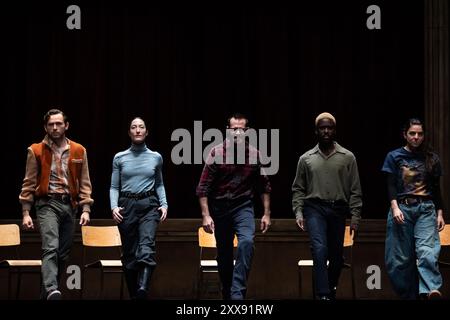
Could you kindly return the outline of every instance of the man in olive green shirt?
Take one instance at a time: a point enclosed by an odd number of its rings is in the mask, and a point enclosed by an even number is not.
[[[345,220],[348,213],[352,215],[350,232],[353,234],[358,228],[361,216],[362,196],[356,160],[352,152],[342,147],[334,141],[336,130],[336,120],[330,113],[322,113],[315,119],[316,133],[319,142],[315,147],[301,156],[298,163],[296,175],[293,185],[293,210],[296,215],[296,222],[302,230],[308,230],[311,243],[311,247],[314,264],[315,282],[315,291],[319,299],[327,300],[335,298],[336,288],[343,263],[343,244],[345,229]],[[327,261],[330,263],[327,269]]]

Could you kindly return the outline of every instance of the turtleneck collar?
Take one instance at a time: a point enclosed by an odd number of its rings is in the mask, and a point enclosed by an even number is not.
[[[147,150],[146,144],[144,143],[140,144],[132,144],[130,148],[133,152],[142,152]]]

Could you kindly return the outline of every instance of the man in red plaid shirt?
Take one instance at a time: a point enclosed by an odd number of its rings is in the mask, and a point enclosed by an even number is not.
[[[255,191],[261,194],[264,211],[260,227],[264,234],[270,226],[270,196],[271,188],[269,180],[261,165],[260,152],[246,141],[245,137],[248,130],[248,120],[244,115],[236,113],[228,119],[227,136],[224,142],[214,147],[211,151],[205,165],[196,191],[202,211],[204,230],[209,233],[214,233],[217,245],[217,258],[219,273],[222,285],[222,295],[225,300],[240,300],[245,298],[247,287],[247,282],[254,250],[254,238],[255,228],[253,202],[252,202]],[[233,245],[234,233],[238,239],[237,255],[235,265],[233,265]],[[237,157],[242,157],[236,161],[235,150],[237,150]]]

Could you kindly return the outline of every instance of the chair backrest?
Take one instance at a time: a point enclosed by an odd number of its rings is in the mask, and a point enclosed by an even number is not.
[[[350,226],[346,226],[345,228],[344,243],[343,247],[349,247],[353,245],[353,238],[354,232],[351,236],[350,233]]]
[[[2,224],[4,225],[0,225],[0,246],[15,246],[20,245],[20,231],[18,225],[14,224]]]
[[[82,241],[84,246],[95,247],[114,247],[121,246],[121,240],[119,231],[117,226],[82,226],[81,231],[82,229]]]
[[[199,247],[208,248],[216,248],[216,242],[214,234],[207,233],[203,228],[204,227],[199,227],[198,230],[198,241]],[[236,235],[234,236],[233,245],[235,247],[237,247],[238,241]]]
[[[440,237],[440,240],[441,246],[449,246],[450,244],[450,225],[446,225],[443,230],[439,233]]]

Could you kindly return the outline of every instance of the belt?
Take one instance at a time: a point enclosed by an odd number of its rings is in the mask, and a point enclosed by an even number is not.
[[[130,198],[133,199],[138,200],[149,197],[156,194],[155,193],[154,190],[149,190],[151,191],[148,191],[140,193],[122,192],[120,193],[120,197]]]
[[[348,205],[346,201],[342,200],[328,200],[316,198],[312,198],[310,199],[306,199],[323,205],[324,205],[332,207],[341,206],[346,206]]]
[[[431,200],[431,198],[429,197],[418,196],[416,197],[405,197],[398,199],[398,202],[405,205],[413,205],[418,204]]]
[[[47,198],[49,201],[50,199],[55,200],[57,200],[62,202],[66,204],[71,202],[71,197],[69,194],[55,193],[51,193],[46,195],[48,196],[44,197]]]

